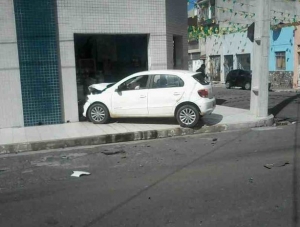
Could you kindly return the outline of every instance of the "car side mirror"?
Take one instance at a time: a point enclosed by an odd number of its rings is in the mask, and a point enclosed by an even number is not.
[[[120,84],[116,89],[115,91],[118,92],[122,91],[122,86]]]

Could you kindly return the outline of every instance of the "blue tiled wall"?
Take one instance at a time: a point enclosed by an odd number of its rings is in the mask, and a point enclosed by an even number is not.
[[[54,124],[61,123],[60,87],[58,67],[58,47],[57,36],[56,13],[55,0],[14,0],[18,47],[19,55],[22,96],[24,116],[24,122],[25,126],[29,126],[41,124]]]
[[[286,53],[286,70],[283,71],[293,71],[294,69],[294,27],[286,27],[279,30],[277,30],[271,31],[270,36],[270,45],[269,70],[272,71],[276,71],[276,61],[275,52],[280,52],[282,51]]]

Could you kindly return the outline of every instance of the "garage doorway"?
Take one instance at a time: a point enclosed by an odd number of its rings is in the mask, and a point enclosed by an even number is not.
[[[80,120],[84,120],[82,116],[83,106],[85,98],[88,93],[88,87],[92,84],[112,82],[117,82],[130,74],[146,70],[148,70],[148,35],[144,34],[126,35],[115,35],[93,34],[74,34],[76,69],[77,89]]]
[[[216,56],[210,56],[210,76],[212,81],[214,81],[219,82],[220,80],[220,73],[221,63],[220,59],[221,61],[220,55]]]
[[[238,69],[242,69],[248,71],[252,70],[251,69],[251,58],[250,54],[237,54],[237,65]]]

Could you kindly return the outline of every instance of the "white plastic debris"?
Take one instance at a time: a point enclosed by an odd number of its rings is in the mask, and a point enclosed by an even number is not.
[[[83,175],[90,175],[90,173],[89,172],[79,171],[73,171],[73,174],[70,176],[75,177],[81,177]]]
[[[275,127],[259,127],[257,128],[253,128],[250,130],[257,131],[262,131],[277,130],[281,129],[283,128]]]

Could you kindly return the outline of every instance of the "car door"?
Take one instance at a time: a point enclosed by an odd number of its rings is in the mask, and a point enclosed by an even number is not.
[[[238,76],[239,70],[233,70],[232,73],[231,78],[231,82],[232,86],[237,86],[238,80]]]
[[[158,75],[153,75],[151,81],[148,93],[148,107],[149,115],[154,117],[159,116],[174,116],[173,110],[176,105],[183,96],[184,94],[184,81],[179,77],[175,75],[164,75],[160,74]]]
[[[119,87],[120,89],[116,90],[112,95],[112,114],[116,117],[132,117],[147,116],[148,114],[147,106],[148,102],[147,98],[148,94],[148,90],[149,76],[147,75],[141,75],[129,79],[122,83]]]
[[[236,85],[240,87],[243,87],[245,83],[246,79],[246,72],[243,70],[239,70],[238,72],[237,83]]]

